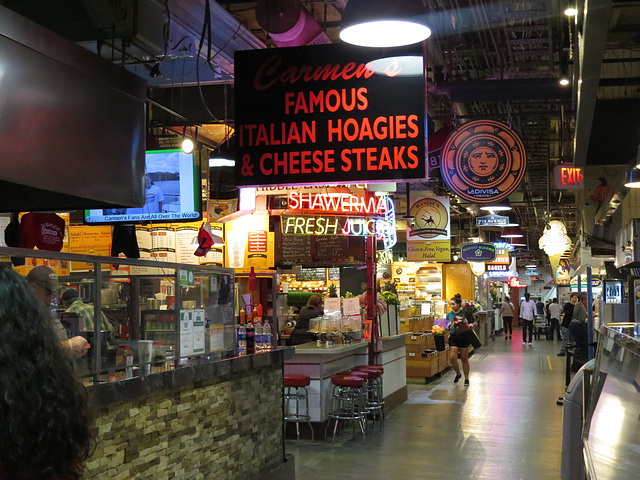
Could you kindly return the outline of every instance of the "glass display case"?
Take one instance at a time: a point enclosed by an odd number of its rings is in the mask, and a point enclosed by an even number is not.
[[[211,266],[178,264],[153,261],[7,248],[0,248],[0,255],[5,261],[0,266],[14,269],[25,277],[33,267],[48,265],[57,275],[62,288],[53,294],[50,307],[53,315],[64,327],[69,337],[84,336],[91,346],[86,355],[76,360],[77,371],[88,384],[119,380],[174,368],[180,364],[187,364],[204,355],[215,360],[235,356],[234,270]]]

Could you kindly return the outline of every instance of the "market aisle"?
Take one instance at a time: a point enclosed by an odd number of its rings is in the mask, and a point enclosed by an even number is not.
[[[441,377],[425,385],[421,379],[409,379],[409,400],[388,415],[385,432],[374,431],[363,446],[359,437],[350,440],[350,432],[334,445],[327,441],[316,442],[287,440],[287,452],[295,454],[296,478],[303,480],[350,479],[460,479],[551,480],[560,478],[562,407],[556,405],[556,400],[563,394],[565,357],[556,357],[560,346],[560,341],[539,340],[531,347],[521,346],[521,330],[516,330],[512,341],[505,341],[502,335],[496,341],[476,351],[471,359],[470,387],[453,383],[454,373],[450,367]]]

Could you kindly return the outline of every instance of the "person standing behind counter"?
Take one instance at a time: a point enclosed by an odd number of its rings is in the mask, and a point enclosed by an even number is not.
[[[301,309],[295,326],[288,341],[288,345],[297,345],[312,342],[316,340],[315,335],[309,332],[309,327],[310,319],[322,316],[324,313],[321,307],[322,301],[322,296],[315,294],[310,296],[307,302],[307,305]]]
[[[86,304],[81,300],[76,289],[70,288],[63,292],[61,298],[63,304],[66,308],[65,312],[78,315],[82,319],[82,324],[79,329],[80,331],[93,332],[95,323],[94,306]],[[101,329],[105,332],[106,340],[109,345],[113,345],[115,338],[115,328],[107,318],[105,314],[101,312]]]
[[[52,303],[53,292],[57,291],[63,286],[59,283],[57,275],[49,266],[41,265],[33,268],[28,274],[26,279],[35,294],[41,301],[43,305],[49,308]],[[51,315],[54,331],[62,347],[66,350],[70,352],[76,357],[80,357],[86,354],[90,346],[87,340],[81,336],[76,336],[70,339],[67,339],[66,331],[58,318]]]
[[[53,479],[78,480],[82,477],[83,463],[89,456],[93,447],[93,429],[89,412],[86,392],[73,375],[73,363],[69,355],[63,352],[55,335],[50,313],[42,302],[34,300],[34,291],[20,275],[8,268],[0,268],[0,389],[2,393],[0,399],[0,479],[23,479],[36,480]]]

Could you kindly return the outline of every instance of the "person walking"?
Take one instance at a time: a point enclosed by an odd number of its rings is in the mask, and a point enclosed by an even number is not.
[[[558,340],[561,340],[562,338],[560,330],[560,321],[561,309],[557,298],[553,298],[547,309],[548,310],[550,329],[550,334],[549,336],[550,340],[554,340],[554,334],[557,333]]]
[[[566,356],[566,352],[567,344],[569,340],[569,325],[572,319],[574,307],[578,300],[578,294],[574,292],[570,294],[570,301],[566,303],[563,307],[563,316],[561,326],[562,340],[563,338],[561,349],[557,356]]]
[[[501,307],[500,312],[503,322],[504,328],[504,332],[505,340],[512,338],[512,325],[515,307],[511,302],[509,297],[505,296],[504,300]]]
[[[525,293],[525,299],[520,306],[520,317],[522,318],[523,328],[523,345],[527,345],[532,346],[534,323],[537,307],[536,302],[530,299],[530,293]],[[527,332],[529,332],[528,339],[528,343],[527,340]]]
[[[465,315],[462,310],[462,301],[460,296],[455,296],[449,301],[452,311],[447,314],[447,328],[449,331],[448,341],[450,349],[450,362],[456,374],[453,382],[456,383],[460,380],[461,376],[458,360],[458,354],[460,354],[463,372],[465,376],[464,386],[469,386],[469,381],[470,367],[468,358],[470,343],[462,333],[468,329],[477,326],[478,324],[471,314]]]

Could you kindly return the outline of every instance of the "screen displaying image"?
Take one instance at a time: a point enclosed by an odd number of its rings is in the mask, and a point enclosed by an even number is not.
[[[186,154],[181,149],[167,150],[147,151],[145,157],[146,163],[145,186],[145,203],[142,207],[130,208],[112,208],[85,210],[85,224],[166,222],[195,221],[201,219],[200,178],[193,154]]]

